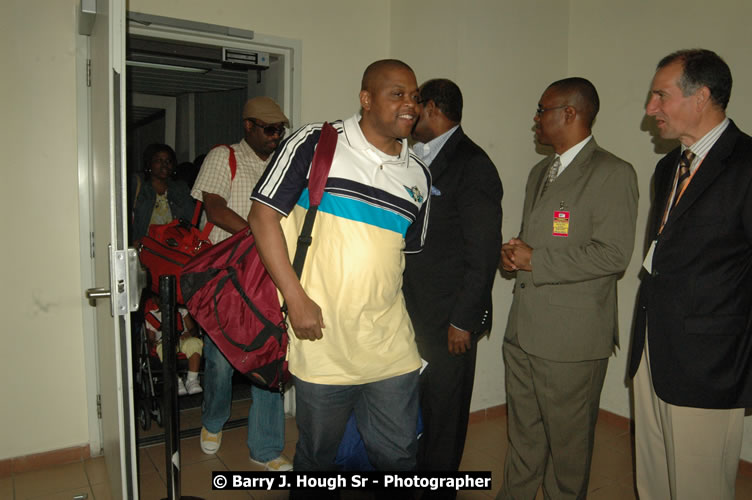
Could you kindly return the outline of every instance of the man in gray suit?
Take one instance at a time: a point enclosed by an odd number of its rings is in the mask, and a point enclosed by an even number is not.
[[[600,106],[596,89],[584,78],[569,78],[552,83],[541,96],[534,120],[537,142],[552,147],[555,152],[532,168],[527,184],[521,233],[502,247],[503,269],[516,272],[516,283],[503,346],[506,383],[509,441],[502,488],[498,498],[532,499],[542,484],[546,498],[586,498],[599,400],[609,357],[618,343],[617,280],[629,264],[633,249],[638,199],[637,179],[632,166],[599,147],[591,135],[591,126]]]

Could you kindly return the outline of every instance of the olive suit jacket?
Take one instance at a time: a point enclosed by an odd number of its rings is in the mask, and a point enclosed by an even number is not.
[[[532,272],[518,271],[505,337],[530,354],[548,360],[566,362],[602,359],[610,356],[618,342],[617,280],[628,265],[633,251],[638,200],[638,188],[636,175],[631,165],[599,147],[593,137],[541,196],[541,191],[554,158],[550,156],[534,166],[528,178],[520,238],[532,247]],[[566,235],[554,236],[554,216],[568,217],[568,225],[560,224],[557,231]]]
[[[648,327],[650,369],[655,393],[665,402],[680,406],[717,409],[752,407],[752,138],[741,131],[731,122],[710,150],[698,168],[680,200],[670,212],[663,231],[658,235],[666,204],[672,190],[681,148],[675,149],[658,162],[654,176],[655,197],[648,235],[649,241],[657,240],[652,259],[652,274],[644,273],[640,287],[628,375],[634,376],[640,363]]]

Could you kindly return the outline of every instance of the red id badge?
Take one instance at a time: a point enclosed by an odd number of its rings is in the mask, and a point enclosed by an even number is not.
[[[553,220],[553,231],[552,235],[558,237],[568,237],[569,231],[570,211],[564,211],[558,210],[560,211],[554,211]]]

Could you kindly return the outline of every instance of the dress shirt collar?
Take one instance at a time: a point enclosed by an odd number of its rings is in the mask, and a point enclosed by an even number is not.
[[[729,125],[729,120],[727,117],[695,143],[688,147],[682,144],[681,149],[682,154],[687,149],[689,149],[696,155],[690,166],[690,172],[694,172],[699,166],[702,161]]]
[[[413,145],[413,149],[420,159],[429,167],[442,148],[454,132],[459,128],[459,123],[445,132],[426,143],[417,142]]]
[[[564,171],[579,153],[592,138],[592,134],[560,155],[555,155],[560,158],[561,165],[559,168],[557,178]]]

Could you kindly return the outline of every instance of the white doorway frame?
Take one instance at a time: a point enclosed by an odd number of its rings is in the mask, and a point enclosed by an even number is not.
[[[138,26],[130,22],[126,33],[159,38],[266,52],[283,59],[283,96],[279,103],[289,118],[293,128],[300,127],[302,83],[302,41],[257,33],[252,40],[182,28],[153,24],[146,26]],[[79,210],[81,281],[83,289],[95,287],[93,270],[91,174],[89,100],[89,88],[87,80],[87,62],[89,58],[89,43],[87,35],[76,35],[77,144],[78,151]],[[99,372],[97,360],[97,342],[95,308],[89,306],[87,299],[82,297],[82,304],[87,413],[89,444],[92,456],[100,455],[102,451],[102,435],[101,422],[98,416]],[[286,412],[294,414],[293,398],[289,397],[285,399]]]

